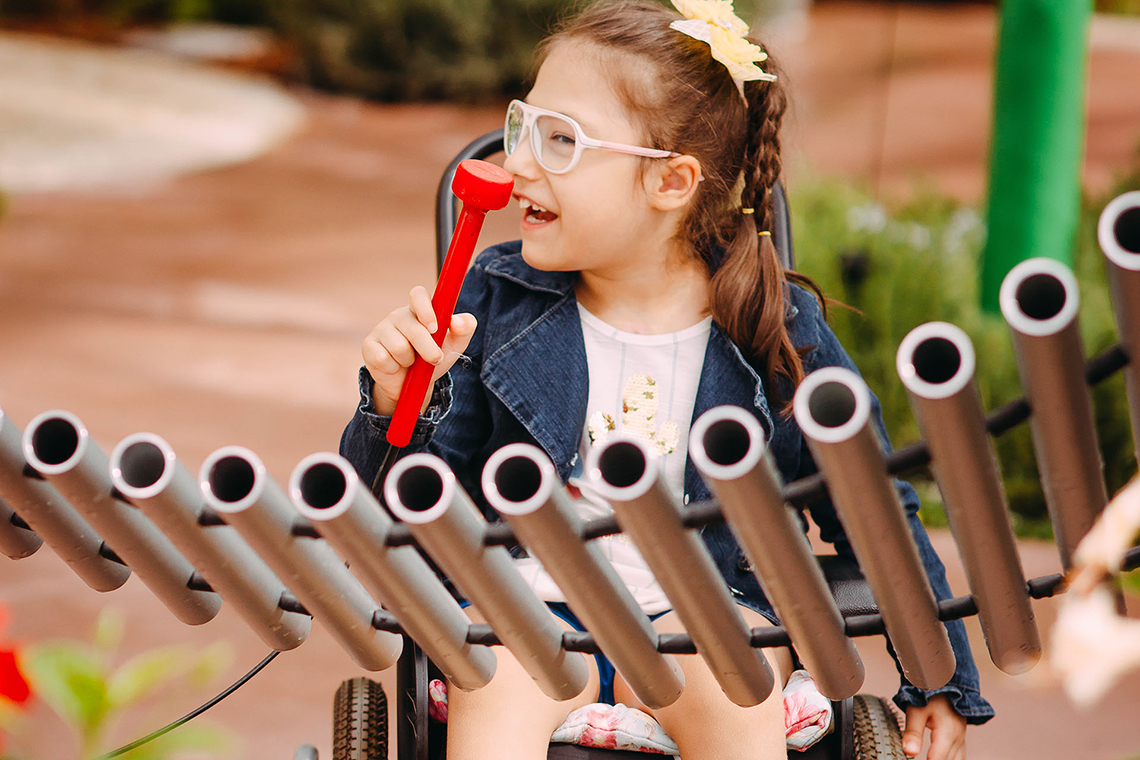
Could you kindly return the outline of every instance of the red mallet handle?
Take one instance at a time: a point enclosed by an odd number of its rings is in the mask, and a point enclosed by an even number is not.
[[[472,256],[487,211],[502,209],[509,203],[513,187],[513,179],[507,171],[491,163],[471,159],[459,163],[452,184],[452,191],[463,204],[431,303],[439,326],[433,337],[437,345],[442,345],[450,325],[457,299]],[[413,429],[430,386],[433,366],[418,356],[405,378],[387,434],[387,441],[395,447],[404,447],[409,443]]]

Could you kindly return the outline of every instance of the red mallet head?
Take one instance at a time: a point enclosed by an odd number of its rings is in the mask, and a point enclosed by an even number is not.
[[[506,170],[489,162],[473,159],[469,159],[461,162],[457,168],[451,187],[456,197],[466,205],[486,211],[502,209],[509,203],[513,188],[513,178]]]

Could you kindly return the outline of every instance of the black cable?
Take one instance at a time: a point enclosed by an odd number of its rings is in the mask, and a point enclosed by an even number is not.
[[[280,652],[275,650],[271,652],[257,665],[224,691],[191,712],[162,728],[150,734],[99,757],[93,760],[111,760],[135,749],[170,732],[200,715],[230,695],[266,667]]]

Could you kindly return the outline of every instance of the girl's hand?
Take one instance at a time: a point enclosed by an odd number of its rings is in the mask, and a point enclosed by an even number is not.
[[[392,415],[407,371],[418,355],[435,367],[432,383],[448,371],[468,345],[477,325],[476,319],[470,314],[457,314],[453,316],[442,347],[437,346],[432,336],[438,328],[430,297],[425,288],[418,286],[409,291],[409,304],[392,312],[372,330],[362,345],[362,353],[365,365],[374,380],[373,399],[377,415]]]
[[[965,760],[965,744],[966,720],[952,709],[949,699],[941,694],[932,697],[925,707],[909,706],[906,711],[906,727],[902,737],[904,753],[909,757],[916,757],[921,749],[926,728],[930,727],[931,741],[926,760]]]

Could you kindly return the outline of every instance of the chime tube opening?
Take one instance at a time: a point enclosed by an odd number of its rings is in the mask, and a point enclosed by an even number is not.
[[[914,328],[900,344],[897,355],[896,367],[901,381],[910,392],[923,399],[944,399],[952,397],[967,387],[972,381],[976,364],[976,358],[970,338],[959,328],[946,322],[930,322]]]
[[[300,497],[307,506],[316,510],[330,510],[341,504],[345,497],[348,485],[345,475],[338,466],[330,462],[318,462],[303,472],[299,479],[299,487]]]
[[[1140,205],[1126,209],[1120,214],[1113,226],[1113,231],[1117,244],[1122,248],[1130,253],[1140,255]]]
[[[66,467],[78,454],[80,446],[80,432],[75,422],[66,418],[57,416],[43,419],[36,424],[30,435],[30,445],[26,453],[38,469]]]
[[[221,502],[235,505],[251,497],[257,480],[255,471],[251,463],[245,458],[235,455],[228,455],[219,459],[210,467],[207,478],[211,493]]]
[[[648,462],[644,453],[637,445],[627,441],[619,441],[606,447],[597,458],[597,470],[602,480],[610,487],[616,489],[632,489],[647,476]]]
[[[1066,292],[1061,282],[1051,275],[1042,273],[1029,276],[1020,283],[1016,289],[1016,300],[1019,308],[1026,317],[1040,321],[1048,320],[1062,312],[1066,302]]]
[[[140,440],[127,445],[119,452],[112,453],[112,465],[116,474],[129,489],[128,496],[145,496],[161,490],[172,474],[168,466],[168,454],[154,442],[147,440]]]
[[[1069,268],[1060,262],[1051,259],[1038,257],[1021,262],[1010,271],[1003,282],[999,297],[1002,314],[1012,330],[1023,335],[1041,337],[1057,334],[1067,327],[1076,319],[1079,306],[1079,292],[1075,277]]]

